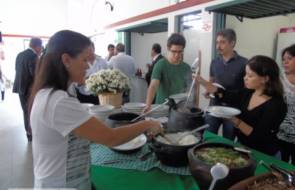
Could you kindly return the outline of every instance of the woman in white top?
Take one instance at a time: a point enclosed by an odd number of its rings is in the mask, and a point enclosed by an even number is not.
[[[283,49],[282,56],[284,71],[283,83],[285,94],[285,98],[288,108],[287,114],[283,122],[281,123],[279,131],[277,135],[278,139],[279,139],[280,149],[282,157],[282,160],[289,162],[289,159],[294,166],[295,162],[295,44]]]
[[[35,179],[34,186],[37,188],[73,188],[86,190],[91,188],[89,174],[90,158],[89,141],[105,145],[111,147],[128,141],[146,131],[153,134],[156,134],[162,131],[159,123],[154,121],[143,121],[118,128],[110,128],[100,121],[90,115],[83,107],[76,98],[71,84],[74,82],[80,84],[85,83],[84,78],[87,67],[88,58],[91,53],[91,41],[85,35],[67,30],[55,33],[50,39],[47,45],[45,52],[40,61],[40,66],[35,78],[30,101],[30,118],[33,136],[33,140],[32,144],[33,150],[34,175]]]

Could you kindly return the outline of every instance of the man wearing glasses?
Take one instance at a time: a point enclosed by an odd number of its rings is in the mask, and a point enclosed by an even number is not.
[[[164,102],[170,95],[184,92],[188,87],[191,81],[191,69],[189,65],[183,62],[183,53],[186,43],[185,38],[181,34],[175,33],[168,38],[167,44],[167,48],[168,52],[167,57],[160,60],[155,66],[152,73],[151,82],[149,86],[147,96],[146,103],[145,112],[150,110],[154,97],[156,96],[156,104],[160,104]]]

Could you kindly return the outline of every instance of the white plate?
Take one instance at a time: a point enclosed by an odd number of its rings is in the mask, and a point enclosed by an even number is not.
[[[128,109],[136,109],[143,108],[147,105],[145,103],[135,102],[129,102],[131,103],[126,103],[122,106]]]
[[[221,85],[218,83],[213,83],[211,84],[217,87],[222,88],[224,90],[226,89]],[[215,98],[214,94],[210,94],[212,93],[209,94],[210,98]]]
[[[140,135],[128,142],[111,148],[118,151],[128,151],[137,149],[143,146],[147,141],[146,135],[142,134]]]
[[[210,115],[221,118],[230,118],[240,114],[241,112],[241,111],[235,108],[223,106],[210,106],[207,111],[208,111]]]
[[[95,105],[91,103],[82,103],[83,107],[85,107],[86,111],[87,110],[91,109],[89,108]]]
[[[91,106],[89,109],[90,112],[93,113],[109,112],[112,112],[110,111],[114,110],[114,106],[110,105],[93,105],[95,106]]]

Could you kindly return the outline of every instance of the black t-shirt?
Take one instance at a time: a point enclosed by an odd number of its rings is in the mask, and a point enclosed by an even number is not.
[[[287,107],[282,97],[273,97],[267,101],[251,110],[248,110],[248,106],[251,98],[254,91],[245,88],[236,93],[225,91],[218,89],[223,95],[222,101],[231,102],[230,105],[237,108],[241,110],[241,114],[237,117],[254,129],[249,136],[247,136],[237,129],[236,132],[237,132],[238,140],[243,144],[249,147],[270,155],[275,154],[278,150],[276,140],[277,140],[276,135],[277,132],[281,123],[285,117],[287,111]]]

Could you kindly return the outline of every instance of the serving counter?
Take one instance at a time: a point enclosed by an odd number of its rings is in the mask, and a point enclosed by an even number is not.
[[[91,179],[93,183],[97,190],[164,190],[199,190],[199,186],[192,176],[188,175],[179,175],[171,173],[167,173],[159,168],[153,168],[147,171],[140,171],[132,169],[122,169],[111,167],[108,165],[91,164]],[[291,170],[295,170],[295,166],[282,161],[254,150],[252,150],[252,154],[253,158],[257,161],[257,167],[255,172],[255,176],[256,175],[268,172],[268,171],[264,166],[259,164],[259,161],[262,160],[266,163],[272,163],[286,169]],[[214,134],[206,131],[204,135],[205,142],[219,142],[229,144],[234,144],[234,142]],[[100,155],[93,155],[93,153],[91,157]]]

